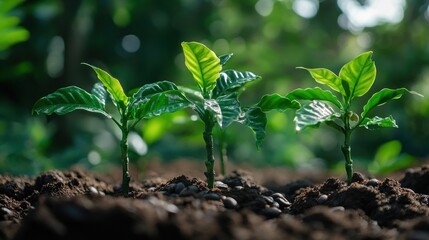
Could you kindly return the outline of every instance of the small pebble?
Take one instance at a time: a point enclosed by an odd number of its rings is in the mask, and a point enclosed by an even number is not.
[[[235,186],[234,189],[239,190],[241,190],[245,187],[241,186]]]
[[[272,203],[272,207],[279,208],[280,208],[280,206],[278,202],[275,201]]]
[[[271,197],[273,197],[275,199],[280,198],[284,198],[285,199],[284,195],[280,193],[277,192],[277,193],[272,194]]]
[[[345,211],[345,208],[342,206],[335,206],[337,207],[332,207],[330,210],[333,212],[341,212]]]
[[[180,194],[180,193],[185,187],[186,186],[182,183],[180,182],[176,184],[175,189],[175,193]]]
[[[275,203],[276,202],[279,204],[280,208],[286,208],[290,206],[291,206],[291,204],[287,199],[283,198],[279,198],[275,199]]]
[[[356,172],[354,172],[352,178],[352,182],[360,182],[364,181],[365,177],[362,173]]]
[[[375,178],[373,178],[369,180],[368,181],[366,185],[368,186],[372,186],[375,187],[379,186],[381,182],[377,179]]]
[[[2,206],[1,211],[5,213],[5,215],[13,215],[13,211],[7,208],[3,207]]]
[[[176,184],[174,183],[167,185],[166,190],[168,193],[175,193]]]
[[[266,208],[262,209],[260,213],[264,216],[268,218],[269,219],[278,217],[282,212],[281,210],[277,208],[272,207],[270,208]]]
[[[228,185],[220,181],[217,181],[214,183],[215,187],[225,189],[229,188],[228,187]]]
[[[234,198],[228,197],[226,197],[223,201],[223,203],[225,207],[225,208],[232,209],[236,209],[238,207],[238,203],[237,202]]]
[[[168,212],[171,213],[177,213],[179,212],[179,208],[174,204],[169,203],[165,201],[159,199],[155,197],[149,197],[148,200],[150,203],[156,207],[158,207],[162,208]]]
[[[172,213],[177,213],[179,212],[179,208],[175,205],[174,204],[167,203],[164,207],[167,212]]]
[[[105,196],[105,193],[103,191],[99,191],[99,195],[104,196]]]
[[[317,200],[317,201],[319,204],[323,203],[327,201],[328,197],[327,195],[323,194],[324,195],[320,195]]]
[[[194,185],[190,185],[189,188],[196,193],[198,193],[199,192],[199,188],[198,187]]]
[[[266,203],[272,205],[274,201],[274,199],[272,197],[268,196],[262,196],[262,197]]]
[[[203,195],[203,198],[207,200],[213,200],[215,201],[220,200],[220,196],[218,194],[214,193],[207,193]]]
[[[190,196],[196,193],[195,189],[190,187],[185,187],[179,194],[179,196]]]
[[[92,194],[98,194],[98,191],[95,187],[91,186],[90,185],[89,190]]]

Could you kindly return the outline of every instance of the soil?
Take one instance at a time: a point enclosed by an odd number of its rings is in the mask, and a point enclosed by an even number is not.
[[[215,188],[209,190],[204,180],[183,175],[167,178],[154,173],[142,180],[131,182],[129,197],[123,197],[117,179],[76,168],[66,171],[52,170],[33,178],[0,175],[0,239],[180,239],[375,239],[409,239],[418,240],[429,239],[429,165],[405,171],[398,179],[386,178],[382,179],[368,178],[359,173],[355,173],[351,185],[335,177],[325,178],[324,182],[318,175],[309,174],[301,178],[282,177],[289,180],[273,180],[273,172],[265,172],[265,180],[256,180],[252,177],[259,174],[238,170],[224,177],[218,177]]]

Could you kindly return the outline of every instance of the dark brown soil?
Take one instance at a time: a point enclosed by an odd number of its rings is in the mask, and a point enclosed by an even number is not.
[[[258,185],[249,172],[236,171],[225,177],[219,178],[214,189],[209,190],[203,180],[182,175],[172,178],[149,177],[142,181],[132,183],[129,197],[122,198],[118,183],[108,178],[78,168],[67,171],[49,171],[35,178],[0,176],[0,239],[187,239],[384,239],[429,239],[429,167],[425,167],[407,170],[399,181],[392,179],[368,179],[360,174],[355,174],[352,183],[348,184],[336,178],[329,178],[319,184],[313,184],[309,178],[291,180],[280,184],[272,182],[264,186]]]

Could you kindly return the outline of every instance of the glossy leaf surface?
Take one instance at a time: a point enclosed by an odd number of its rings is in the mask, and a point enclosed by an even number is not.
[[[213,92],[213,98],[215,98],[222,95],[232,91],[236,90],[241,87],[243,87],[246,83],[260,79],[260,77],[250,72],[246,71],[227,70],[220,73],[220,77],[218,78],[216,82],[216,86]]]
[[[229,126],[232,122],[237,121],[241,113],[240,104],[238,100],[237,95],[236,93],[230,93],[232,94],[220,96],[216,100],[220,107],[222,115],[222,128],[225,128]]]
[[[276,94],[272,94],[263,96],[259,103],[257,105],[263,112],[267,112],[272,110],[285,111],[288,109],[296,109],[300,108],[300,104],[296,101],[295,100],[291,100],[287,98],[275,93]]]
[[[398,128],[398,127],[395,120],[391,116],[384,118],[383,118],[376,116],[377,117],[369,118],[365,118],[359,125],[360,127],[364,127],[370,130],[372,130],[380,128]]]
[[[406,92],[416,95],[421,96],[423,96],[415,92],[411,91],[410,91],[405,88],[393,89],[389,89],[385,88],[374,94],[373,95],[368,101],[366,105],[363,107],[362,118],[365,118],[369,112],[373,109],[378,106],[380,106],[392,100],[395,100],[401,98]]]
[[[69,113],[76,110],[83,110],[91,112],[100,113],[110,118],[112,117],[107,113],[105,111],[103,102],[95,95],[91,94],[80,88],[75,86],[71,86],[69,87],[61,88],[50,94],[38,100],[33,107],[32,114],[41,114],[41,113],[49,115],[55,113],[61,115]]]
[[[294,119],[296,128],[296,131],[301,131],[307,127],[311,127],[313,126],[318,127],[321,123],[334,120],[336,118],[340,117],[340,114],[335,112],[330,106],[322,102],[318,101],[312,101],[312,102],[305,104],[300,109],[296,111],[296,115]]]
[[[153,83],[149,84],[146,84],[137,90],[133,96],[133,100],[138,100],[142,101],[147,100],[152,96],[155,94],[158,94],[167,91],[174,90],[178,90],[177,86],[173,83],[168,81],[162,81],[160,82]]]
[[[257,148],[260,149],[265,138],[266,133],[265,128],[266,130],[267,119],[266,114],[258,107],[254,107],[256,108],[251,108],[245,109],[243,116],[240,118],[240,122],[249,127],[254,133]]]
[[[216,119],[216,122],[220,125],[218,126],[222,127],[223,117],[221,108],[216,100],[212,99],[205,99],[204,102],[204,112],[207,112]],[[204,119],[203,117],[200,118]]]
[[[339,108],[340,109],[342,109],[342,105],[335,95],[334,96],[331,92],[327,90],[323,90],[318,87],[314,87],[316,88],[297,89],[293,91],[286,95],[287,98],[293,100],[312,100],[327,101],[333,104]]]
[[[95,95],[100,101],[103,105],[103,107],[106,103],[108,96],[107,92],[102,83],[96,83],[91,91],[91,94]]]
[[[187,100],[180,91],[176,90],[168,90],[170,91],[165,91],[157,94],[153,94],[147,101],[140,102],[132,107],[132,114],[135,119],[146,119],[161,115],[161,114],[174,112],[187,107],[191,107],[192,103]]]
[[[230,54],[224,54],[226,55],[219,56],[220,62],[220,63],[223,67],[230,59],[233,55],[233,53],[228,53]]]

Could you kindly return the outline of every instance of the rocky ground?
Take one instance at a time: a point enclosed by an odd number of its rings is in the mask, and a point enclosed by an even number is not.
[[[219,177],[214,189],[209,190],[203,180],[180,174],[170,178],[156,176],[148,177],[141,181],[132,181],[129,198],[122,197],[118,182],[111,178],[80,169],[73,169],[65,171],[51,170],[34,178],[0,175],[0,239],[156,239],[416,239],[429,239],[429,165],[417,168],[405,170],[398,179],[386,178],[368,178],[361,174],[356,173],[351,184],[332,177],[321,180],[320,176],[314,175],[299,178],[299,174],[286,177],[276,177],[271,174],[264,176],[257,172],[235,171],[225,177]]]

